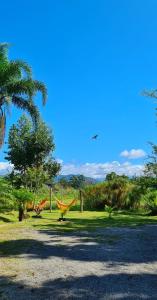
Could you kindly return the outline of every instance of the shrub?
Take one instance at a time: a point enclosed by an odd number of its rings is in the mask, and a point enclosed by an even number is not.
[[[157,191],[153,190],[150,190],[150,192],[149,190],[143,198],[143,201],[144,199],[146,209],[148,209],[151,216],[152,215],[157,215]]]
[[[99,183],[101,184],[92,185],[85,187],[83,191],[84,203],[84,209],[104,209],[105,204],[110,204],[110,200],[109,202],[106,196],[106,183]]]
[[[132,184],[125,179],[120,177],[121,178],[118,178],[101,183],[95,185],[89,186],[84,188],[83,192],[84,198],[84,205],[85,209],[104,209],[105,204],[106,205],[113,206],[119,209],[123,209],[129,206],[129,195],[131,191],[133,188],[133,184]]]
[[[17,204],[19,212],[19,221],[22,221],[24,219],[25,215],[26,208],[26,204],[33,201],[34,196],[35,195],[27,190],[27,189],[22,188],[17,190],[16,191],[15,189],[13,193],[15,197]]]
[[[15,207],[15,200],[14,196],[12,192],[12,188],[8,181],[6,179],[2,178],[0,178],[0,212],[4,211],[8,211],[14,209]]]

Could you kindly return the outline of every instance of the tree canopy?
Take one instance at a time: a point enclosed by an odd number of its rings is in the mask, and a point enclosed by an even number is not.
[[[8,149],[6,159],[11,162],[14,166],[15,170],[23,172],[29,167],[39,166],[45,163],[46,158],[52,153],[55,147],[53,140],[53,136],[51,131],[41,119],[39,121],[36,130],[34,130],[31,119],[25,115],[22,115],[18,121],[16,125],[13,124],[9,132],[8,145]]]
[[[31,186],[34,181],[34,176],[37,180],[37,176],[40,177],[40,183],[41,181],[41,177],[45,181],[55,176],[60,170],[60,166],[57,162],[52,156],[55,146],[53,139],[53,135],[51,131],[44,122],[40,118],[35,131],[31,120],[27,115],[22,115],[18,121],[16,125],[15,124],[10,128],[8,142],[8,150],[6,153],[6,159],[14,165],[14,169],[15,173],[12,179],[16,180],[19,186],[22,177],[19,177],[19,173],[24,176],[23,180],[31,182]]]

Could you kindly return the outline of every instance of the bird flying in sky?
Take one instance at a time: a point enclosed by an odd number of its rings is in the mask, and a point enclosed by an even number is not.
[[[96,140],[98,138],[98,134],[97,134],[91,137],[93,138],[91,139]]]

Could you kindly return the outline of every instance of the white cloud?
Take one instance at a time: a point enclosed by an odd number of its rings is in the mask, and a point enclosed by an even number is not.
[[[121,157],[124,157],[128,159],[136,159],[141,158],[146,156],[146,152],[144,150],[140,149],[133,149],[129,151],[127,150],[122,151],[120,154]]]
[[[0,162],[0,175],[4,175],[10,172],[11,172],[12,168],[12,165],[6,162]]]
[[[58,158],[59,159],[56,159],[57,162],[62,165],[63,164],[63,160]]]
[[[119,163],[121,162],[116,161],[101,163],[88,163],[88,162],[83,164],[69,163],[65,163],[60,159],[56,160],[61,163],[61,168],[62,166],[61,173],[63,175],[67,175],[72,174],[76,175],[79,174],[83,174],[84,176],[91,177],[96,179],[100,179],[105,178],[106,174],[113,172],[114,172],[120,175],[124,174],[131,177],[132,176],[139,176],[143,174],[143,172],[144,166],[140,164],[133,164],[129,162]],[[12,171],[12,165],[6,162],[0,162],[0,175],[4,175]]]
[[[129,162],[122,163],[122,164],[117,161],[112,161],[114,162],[98,163],[87,163],[78,165],[74,164],[64,164],[63,162],[61,173],[63,175],[67,175],[72,174],[76,175],[78,174],[82,174],[85,176],[91,177],[96,179],[103,178],[109,173],[114,172],[115,172],[120,175],[124,174],[128,176],[139,176],[143,174],[143,172],[144,166],[139,164],[132,164]]]

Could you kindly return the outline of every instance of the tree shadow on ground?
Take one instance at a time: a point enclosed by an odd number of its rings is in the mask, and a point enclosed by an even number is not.
[[[0,217],[0,221],[7,223],[13,222],[9,219],[9,218],[1,216]]]
[[[32,278],[31,286],[29,286],[23,281],[19,282],[16,278],[12,277],[0,277],[0,299],[15,300],[26,300],[30,299],[33,300],[37,299],[39,300],[43,300],[80,299],[92,300],[99,299],[113,299],[125,299],[130,300],[149,299],[156,300],[157,291],[157,287],[156,283],[157,279],[157,275],[144,273],[138,274],[134,274],[122,273],[120,274],[111,274],[100,276],[93,275],[89,275],[81,277],[67,277],[63,278],[51,279],[38,284],[36,282],[34,278]]]
[[[123,264],[125,265],[133,263],[151,263],[157,261],[157,234],[156,227],[137,228],[136,230],[126,229],[122,230],[119,235],[116,230],[112,232],[106,230],[104,236],[98,234],[92,235],[91,233],[71,234],[59,234],[59,236],[55,233],[51,231],[42,231],[42,236],[43,240],[33,239],[24,239],[4,241],[0,242],[0,257],[18,256],[20,259],[20,255],[26,254],[28,259],[31,258],[40,258],[45,259],[55,257],[63,258],[68,260],[72,260],[88,262],[97,262],[112,263],[115,265]]]
[[[53,223],[45,224],[44,225],[42,221],[40,224],[40,219],[38,223],[39,224],[32,224],[32,226],[36,229],[50,229],[58,231],[68,232],[73,231],[80,231],[85,230],[92,231],[100,228],[111,227],[125,227],[127,226],[132,227],[139,226],[147,224],[147,225],[152,224],[157,224],[157,220],[149,219],[147,216],[147,220],[145,216],[129,215],[125,215],[121,216],[121,218],[116,214],[113,218],[99,217],[93,219],[85,218],[68,218],[67,216],[67,222],[59,222],[55,219],[51,219]]]

